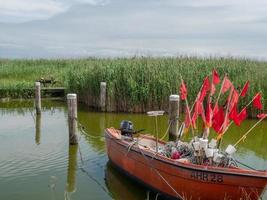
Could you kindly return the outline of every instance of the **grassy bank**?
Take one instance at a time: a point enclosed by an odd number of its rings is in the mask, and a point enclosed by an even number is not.
[[[151,58],[142,58],[88,59],[66,60],[0,60],[0,88],[6,88],[7,93],[2,93],[0,97],[7,96],[23,96],[23,88],[32,87],[34,81],[44,77],[53,77],[58,81],[56,86],[65,86],[69,92],[78,92],[81,100],[92,106],[97,106],[99,101],[99,89],[101,81],[107,81],[107,86],[108,110],[117,111],[145,111],[153,109],[167,109],[169,95],[178,92],[180,81],[180,73],[188,85],[189,95],[189,102],[192,102],[200,87],[205,76],[210,73],[213,68],[216,68],[221,76],[227,73],[236,86],[243,86],[246,80],[251,80],[251,86],[248,94],[250,98],[258,91],[262,91],[266,100],[267,94],[267,85],[264,80],[267,76],[267,62],[261,62],[243,59],[235,59],[231,58],[223,59],[204,59],[180,57],[174,58]],[[244,105],[250,99],[247,97],[240,102]],[[16,91],[15,95],[11,91]]]

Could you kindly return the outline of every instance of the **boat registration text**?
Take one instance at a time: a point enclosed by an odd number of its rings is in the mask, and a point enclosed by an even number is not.
[[[193,171],[191,174],[191,178],[195,179],[196,180],[204,181],[208,182],[221,183],[223,182],[223,175],[218,174],[214,173],[210,173],[199,171]]]

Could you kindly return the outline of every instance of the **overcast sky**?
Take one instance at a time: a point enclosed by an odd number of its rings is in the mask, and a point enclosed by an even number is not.
[[[0,0],[0,58],[56,58],[96,56],[124,56],[143,55],[166,56],[184,55],[211,56],[241,56],[267,60],[267,1],[260,0],[162,0],[45,0]]]

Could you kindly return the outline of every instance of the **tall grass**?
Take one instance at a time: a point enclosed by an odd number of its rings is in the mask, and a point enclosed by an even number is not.
[[[33,96],[33,90],[31,90],[34,86],[34,82],[42,78],[49,79],[54,78],[57,82],[54,86],[64,86],[64,78],[66,73],[68,69],[67,65],[69,65],[69,61],[59,60],[46,60],[42,59],[38,60],[10,60],[4,59],[0,61],[0,98],[7,97],[18,98],[28,98]]]
[[[150,109],[167,109],[168,105],[168,98],[170,94],[177,94],[179,90],[180,80],[180,73],[187,84],[189,93],[188,100],[192,104],[205,76],[211,74],[212,69],[216,68],[223,80],[223,74],[228,74],[229,78],[233,81],[234,85],[242,88],[246,80],[250,80],[251,84],[248,96],[241,100],[241,105],[245,105],[257,91],[262,91],[266,100],[267,92],[267,86],[264,79],[267,78],[267,63],[248,60],[244,59],[224,58],[217,59],[211,58],[204,59],[180,57],[176,58],[136,58],[96,59],[89,60],[84,62],[83,66],[75,65],[68,73],[66,77],[67,88],[73,92],[78,92],[85,102],[87,101],[94,106],[95,102],[98,102],[99,90],[101,81],[107,81],[108,91],[109,106],[111,110],[122,111],[146,111]],[[86,98],[96,99],[94,102],[85,99]]]
[[[210,74],[213,68],[216,68],[222,79],[224,74],[227,74],[236,86],[242,87],[246,80],[250,80],[251,83],[248,96],[241,100],[241,104],[245,105],[254,94],[258,91],[263,91],[265,100],[267,96],[267,84],[265,84],[265,78],[267,78],[267,62],[263,62],[244,59],[226,58],[211,58],[179,57],[158,58],[146,57],[134,57],[132,58],[112,58],[102,59],[98,58],[59,60],[0,60],[0,91],[3,87],[7,92],[0,92],[0,97],[7,96],[16,97],[24,93],[23,88],[32,87],[34,82],[42,77],[47,78],[53,77],[58,81],[57,86],[65,86],[68,92],[74,92],[78,93],[81,100],[92,106],[98,106],[101,81],[107,81],[107,89],[108,109],[115,111],[146,111],[152,109],[167,109],[168,105],[168,98],[170,94],[177,94],[179,90],[180,80],[180,73],[187,84],[189,94],[188,99],[191,104],[200,88],[203,80],[206,75]]]

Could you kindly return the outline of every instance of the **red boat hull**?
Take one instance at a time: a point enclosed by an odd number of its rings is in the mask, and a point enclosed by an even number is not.
[[[259,198],[267,184],[267,173],[249,170],[210,167],[191,164],[180,163],[162,156],[154,154],[148,151],[142,150],[133,146],[130,150],[127,148],[129,144],[128,142],[121,140],[116,137],[118,133],[117,129],[110,128],[112,129],[106,129],[106,139],[107,151],[109,158],[113,163],[126,172],[143,183],[159,191],[172,197],[195,200],[222,200],[249,199],[253,200]]]

